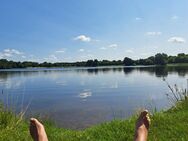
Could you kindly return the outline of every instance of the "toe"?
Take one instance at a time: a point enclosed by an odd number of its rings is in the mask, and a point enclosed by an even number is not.
[[[140,117],[140,118],[144,119],[143,118],[147,116],[148,112],[148,110],[145,110],[141,112]]]
[[[30,121],[32,124],[33,125],[34,125],[38,128],[42,128],[44,126],[35,118],[31,118]]]

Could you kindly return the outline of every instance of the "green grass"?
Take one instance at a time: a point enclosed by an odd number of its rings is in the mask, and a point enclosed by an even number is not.
[[[56,126],[49,122],[43,122],[45,126],[48,135],[49,141],[89,141],[129,141],[133,140],[134,131],[134,127],[136,119],[136,116],[134,116],[127,120],[116,120],[106,123],[101,124],[81,131],[76,131],[60,128],[54,127]],[[176,106],[167,111],[159,112],[154,114],[151,118],[151,124],[149,132],[149,140],[154,141],[168,141],[166,140],[175,141],[188,141],[188,100],[185,100],[177,103]],[[1,105],[0,112],[0,141],[30,141],[32,140],[29,134],[28,128],[29,124],[28,121],[22,120],[17,116],[9,111],[4,110]]]
[[[173,63],[171,64],[167,64],[167,66],[188,66],[188,63]]]

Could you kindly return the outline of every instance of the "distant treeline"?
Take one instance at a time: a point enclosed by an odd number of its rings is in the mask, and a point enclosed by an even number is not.
[[[20,68],[37,67],[72,67],[70,66],[79,67],[90,67],[103,66],[122,65],[128,66],[143,65],[163,65],[177,63],[188,63],[188,54],[181,53],[176,56],[168,56],[167,54],[163,53],[158,53],[154,56],[151,56],[145,59],[140,59],[136,60],[130,59],[132,58],[125,57],[123,61],[121,60],[112,60],[114,61],[104,60],[100,61],[96,59],[95,60],[91,60],[79,62],[75,62],[71,63],[65,62],[52,63],[46,62],[41,63],[28,61],[21,62],[9,61],[5,59],[0,59],[0,69]]]

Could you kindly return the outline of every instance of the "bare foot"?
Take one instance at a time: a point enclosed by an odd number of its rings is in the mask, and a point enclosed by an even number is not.
[[[48,141],[47,134],[46,134],[44,126],[36,119],[35,118],[31,118],[30,121],[30,133],[34,141]]]
[[[147,110],[146,110],[142,112],[141,113],[137,121],[136,125],[135,134],[135,139],[133,140],[138,141],[147,141],[149,126],[150,122],[149,115]]]

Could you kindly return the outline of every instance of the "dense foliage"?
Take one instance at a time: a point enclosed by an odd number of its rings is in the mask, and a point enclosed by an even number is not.
[[[188,63],[188,54],[181,53],[176,56],[168,56],[167,54],[163,53],[157,53],[155,56],[151,56],[145,59],[132,60],[131,58],[125,57],[123,61],[123,63],[125,66],[140,65],[164,65],[168,64],[181,63]]]
[[[100,61],[96,59],[95,60],[91,60],[79,62],[75,62],[71,63],[65,62],[52,63],[46,62],[40,63],[28,61],[22,62],[9,61],[5,59],[1,59],[0,62],[0,69],[20,68],[37,67],[71,67],[69,66],[82,67],[86,66],[89,67],[103,66],[118,65],[123,65],[127,66],[142,65],[163,65],[175,63],[188,63],[188,54],[181,53],[176,56],[168,56],[167,54],[163,53],[158,53],[154,56],[151,56],[145,59],[140,59],[136,60],[130,59],[132,58],[125,57],[123,61],[119,60],[118,61],[114,60],[113,61],[105,60]]]

